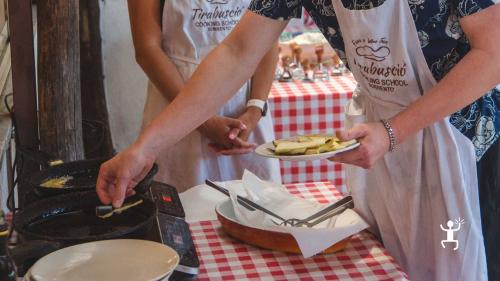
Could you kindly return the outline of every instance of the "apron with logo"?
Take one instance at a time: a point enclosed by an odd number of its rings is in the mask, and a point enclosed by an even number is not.
[[[373,228],[373,232],[380,237],[384,245],[408,273],[411,280],[432,281],[487,280],[486,262],[482,236],[474,150],[471,142],[449,123],[447,118],[429,126],[399,145],[393,153],[388,153],[369,170],[364,170],[351,166],[347,166],[347,184],[353,196],[357,210]],[[358,88],[352,100],[346,109],[348,128],[359,122],[377,122],[381,119],[389,119],[404,109],[436,84],[435,80],[426,62],[417,35],[417,31],[407,1],[397,0],[387,0],[380,6],[366,10],[350,10],[344,7],[341,0],[332,0],[344,40],[349,65],[358,83]]]
[[[226,37],[244,13],[249,4],[250,0],[169,0],[164,3],[163,14],[163,48],[165,52],[176,66],[184,81],[188,80],[204,57]],[[209,140],[197,131],[194,131],[172,147],[160,152],[157,160],[160,170],[156,179],[175,186],[180,192],[202,183],[207,179],[218,180],[228,180],[241,179],[244,169],[248,169],[263,179],[281,183],[279,164],[276,160],[263,158],[253,153],[233,156],[217,156],[208,146]],[[246,103],[249,98],[250,88],[249,80],[217,113],[221,116],[237,118],[246,111]],[[169,102],[150,82],[144,111],[143,126],[149,124],[162,110]],[[259,144],[271,141],[275,138],[270,113],[261,119],[249,138],[250,142]]]

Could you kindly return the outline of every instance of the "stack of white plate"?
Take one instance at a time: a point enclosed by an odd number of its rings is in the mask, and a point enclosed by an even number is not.
[[[150,281],[167,280],[179,262],[179,256],[172,248],[160,243],[145,240],[119,239],[93,242],[76,245],[59,250],[44,257],[37,261],[24,277],[24,281],[102,281]]]

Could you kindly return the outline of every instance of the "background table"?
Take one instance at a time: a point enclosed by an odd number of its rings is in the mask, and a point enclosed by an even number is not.
[[[344,128],[344,107],[352,96],[356,83],[351,75],[332,77],[332,81],[311,83],[293,82],[283,83],[277,82],[273,83],[269,99],[269,107],[273,118],[275,134],[277,139],[286,138],[300,134],[333,133],[337,130]],[[320,161],[298,162],[290,162],[280,161],[282,179],[283,183],[331,181],[342,192],[346,192],[343,165],[333,163],[326,160]]]
[[[345,250],[337,253],[325,255],[318,255],[308,260],[299,255],[281,253],[261,249],[241,243],[227,236],[222,230],[218,221],[206,221],[192,224],[190,226],[201,264],[198,280],[355,280],[359,281],[382,280],[408,280],[407,275],[374,237],[365,231],[353,237]],[[340,194],[331,183],[309,183],[307,184],[296,184],[287,186],[290,192],[296,195],[326,203],[340,196]]]

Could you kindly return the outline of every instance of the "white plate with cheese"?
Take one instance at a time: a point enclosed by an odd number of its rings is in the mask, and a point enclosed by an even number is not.
[[[355,140],[347,142],[341,142],[335,137],[331,135],[305,135],[281,140],[277,140],[260,145],[256,149],[256,153],[264,157],[275,158],[286,161],[306,161],[327,159],[337,154],[357,148],[361,144]]]

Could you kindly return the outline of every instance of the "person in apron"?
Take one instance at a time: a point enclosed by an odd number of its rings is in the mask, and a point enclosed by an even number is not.
[[[226,72],[216,73],[209,71],[214,64],[234,65],[236,58],[255,63],[280,33],[290,18],[299,14],[303,4],[332,44],[344,47],[346,59],[359,86],[347,110],[347,123],[353,128],[339,135],[344,139],[360,138],[361,146],[354,150],[340,154],[334,160],[372,169],[367,170],[348,168],[348,185],[354,198],[357,211],[368,221],[384,245],[409,274],[411,280],[437,281],[474,280],[487,280],[486,260],[481,224],[476,166],[476,154],[471,141],[450,124],[447,115],[467,105],[466,101],[480,98],[482,93],[499,82],[498,50],[491,45],[489,38],[500,38],[500,17],[500,5],[488,7],[469,18],[464,26],[471,42],[474,56],[465,58],[456,64],[454,71],[437,83],[428,66],[421,47],[426,38],[417,31],[412,11],[425,8],[426,3],[436,7],[441,13],[428,20],[437,25],[449,7],[448,1],[438,0],[387,0],[383,1],[315,0],[254,0],[249,9],[253,12],[244,16],[235,30],[228,38],[228,48],[241,47],[242,51],[234,53],[223,48],[217,48],[203,63],[172,106],[163,110],[159,117],[148,127],[134,144],[101,167],[97,190],[102,201],[120,205],[122,194],[131,189],[134,179],[140,178],[151,164],[155,147],[172,147],[174,140],[188,132],[170,124],[180,122],[185,126],[195,126],[208,117],[208,112],[197,111],[188,105],[201,100],[202,79],[210,78],[213,86],[221,83]],[[230,89],[250,74],[241,69],[232,73],[234,79],[215,91],[205,90],[215,96],[212,108],[231,97]],[[455,0],[461,3],[456,9],[478,10],[477,0]],[[347,9],[345,2],[367,4],[362,10]],[[485,71],[478,74],[475,62],[480,62]],[[486,22],[491,25],[489,29],[477,28]],[[343,38],[340,42],[333,39],[341,33]],[[335,21],[328,26],[324,23],[334,17]],[[499,136],[494,132],[492,142]],[[254,47],[245,49],[245,43]],[[256,35],[257,30],[267,30]]]
[[[347,166],[347,185],[354,199],[356,208],[373,228],[373,232],[381,239],[385,247],[406,270],[412,280],[487,280],[487,272],[481,225],[475,155],[472,143],[445,118],[431,125],[405,140],[393,153],[386,154],[367,171],[354,166]],[[347,127],[353,127],[356,123],[375,122],[392,118],[435,86],[436,81],[425,60],[410,9],[406,1],[387,0],[379,6],[366,10],[349,10],[339,1],[332,2],[344,38],[346,54],[352,72],[358,84],[354,97],[346,108]],[[444,229],[459,229],[449,242],[458,241],[458,246],[453,244],[447,248],[438,247],[446,237]],[[388,72],[385,85],[377,81],[380,77],[373,69]],[[340,156],[332,160],[343,161],[346,156]]]
[[[211,135],[217,134],[224,122],[244,116],[258,116],[251,119],[251,123],[257,122],[248,138],[248,143],[264,143],[274,140],[273,126],[270,114],[260,117],[262,110],[254,106],[247,108],[247,101],[258,102],[267,99],[278,55],[272,51],[262,62],[263,66],[256,70],[262,72],[254,75],[253,81],[247,81],[224,106],[218,110],[217,115],[198,129],[193,131],[172,147],[159,152],[156,162],[159,166],[159,172],[155,179],[172,185],[180,192],[202,183],[207,179],[222,181],[240,179],[246,168],[266,180],[281,182],[278,160],[262,158],[251,153],[232,155],[220,155],[217,150],[227,154],[236,149],[223,147],[231,144],[229,139],[224,143],[216,143],[214,148],[214,139]],[[149,82],[143,117],[143,127],[147,126],[169,103],[169,96],[157,89],[163,84],[173,80],[178,82],[178,88],[174,90],[172,84],[163,92],[173,92],[177,94],[183,83],[189,79],[203,58],[224,39],[243,14],[249,4],[249,0],[228,1],[218,2],[202,0],[189,1],[179,0],[169,0],[162,3],[161,45],[164,52],[156,56],[160,57],[154,62],[149,61],[142,64],[144,70],[155,83]],[[154,33],[141,27],[144,23],[144,16],[134,16],[139,10],[151,5],[147,0],[140,3],[130,5],[131,21],[137,51],[141,51],[139,46],[149,43],[140,41],[139,36],[145,36],[145,32]],[[171,73],[162,73],[149,64],[173,64]],[[167,79],[157,76],[158,74],[169,75]],[[247,113],[257,109],[257,113],[252,115]],[[223,131],[220,138],[228,135]]]

